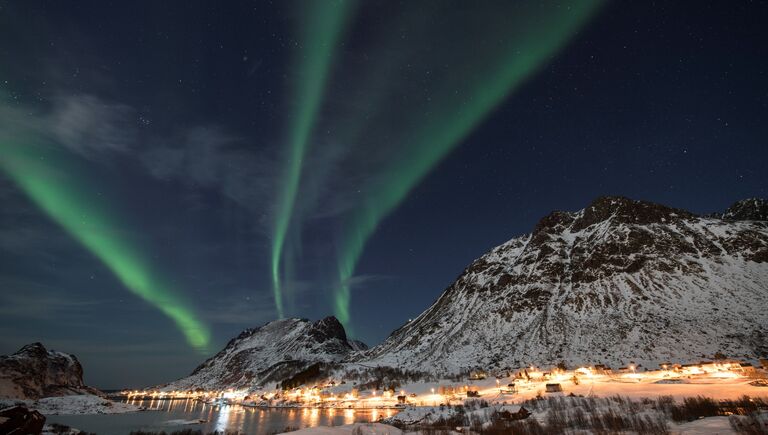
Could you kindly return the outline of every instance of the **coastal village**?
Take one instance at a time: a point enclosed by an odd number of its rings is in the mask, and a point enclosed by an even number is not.
[[[193,399],[215,406],[235,405],[245,407],[268,408],[401,409],[408,407],[445,406],[461,404],[467,401],[480,399],[492,404],[511,404],[537,397],[563,395],[591,397],[604,397],[618,394],[635,398],[660,396],[687,397],[704,394],[717,399],[731,399],[745,395],[768,397],[768,360],[762,358],[758,364],[742,360],[722,359],[682,364],[665,362],[654,368],[631,364],[616,368],[598,365],[566,369],[562,367],[543,368],[532,366],[512,371],[491,372],[475,368],[463,381],[417,382],[404,384],[396,389],[366,389],[340,379],[330,379],[290,389],[267,389],[259,385],[251,389],[208,391],[200,389],[190,391],[146,390],[123,390],[118,395],[128,402],[144,403],[156,401],[179,399]]]

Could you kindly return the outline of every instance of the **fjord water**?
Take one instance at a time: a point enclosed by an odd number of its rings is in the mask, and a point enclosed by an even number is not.
[[[158,401],[130,401],[130,403],[146,407],[147,411],[119,414],[75,415],[63,415],[47,416],[47,423],[57,423],[101,435],[123,435],[135,431],[164,431],[168,433],[185,429],[199,430],[204,433],[234,431],[246,434],[267,435],[282,431],[287,428],[299,428],[319,426],[332,426],[373,421],[393,415],[396,411],[389,409],[311,409],[307,408],[279,409],[266,409],[242,407],[238,405],[226,406],[214,406],[190,399]],[[202,423],[184,424],[195,420],[206,420]]]

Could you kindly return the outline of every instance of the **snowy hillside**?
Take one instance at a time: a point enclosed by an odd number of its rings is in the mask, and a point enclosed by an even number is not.
[[[167,385],[164,389],[193,389],[245,388],[268,382],[278,382],[316,362],[331,362],[340,361],[355,350],[367,348],[362,343],[348,340],[343,327],[337,319],[331,316],[313,323],[305,319],[289,319],[273,321],[259,328],[245,330],[237,337],[230,341],[224,349],[195,369],[191,375]]]
[[[472,263],[429,309],[396,331],[385,342],[367,351],[362,359],[369,363],[429,371],[453,372],[472,367],[517,367],[531,365],[605,363],[615,366],[633,362],[650,366],[666,360],[690,361],[719,352],[735,357],[752,357],[768,355],[768,227],[765,200],[740,201],[719,217],[699,217],[685,211],[619,197],[601,197],[579,212],[555,212],[542,219],[531,233],[514,239],[494,249]]]

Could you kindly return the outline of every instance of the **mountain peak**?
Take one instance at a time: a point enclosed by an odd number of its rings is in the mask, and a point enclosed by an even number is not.
[[[334,338],[346,342],[347,338],[345,330],[343,326],[335,316],[329,316],[313,323],[309,332],[311,336],[321,343]]]
[[[596,199],[584,209],[583,214],[576,224],[573,231],[577,231],[612,218],[621,223],[644,225],[669,222],[682,217],[689,218],[695,216],[689,212],[650,202],[635,200],[620,196],[603,196]]]
[[[635,200],[621,196],[600,196],[579,212],[554,211],[540,220],[533,231],[534,235],[543,232],[548,233],[559,232],[570,226],[571,232],[577,232],[596,224],[610,220],[620,223],[643,225],[658,223],[667,223],[680,218],[693,218],[693,214],[689,212],[646,201]]]
[[[48,354],[48,351],[41,342],[35,342],[25,345],[16,352],[15,351],[14,355],[25,355],[39,357],[43,357]]]
[[[167,388],[179,389],[196,388],[244,387],[281,380],[305,369],[314,363],[329,363],[341,361],[353,352],[361,348],[360,344],[350,342],[342,325],[336,317],[330,316],[313,322],[302,318],[292,318],[276,320],[259,327],[246,330],[228,343],[222,350],[199,366],[187,377],[169,384]]]
[[[722,214],[722,218],[728,220],[753,220],[764,221],[768,220],[768,200],[760,198],[751,198],[738,201],[731,206]]]

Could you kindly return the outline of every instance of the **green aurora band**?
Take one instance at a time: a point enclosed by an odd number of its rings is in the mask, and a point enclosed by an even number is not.
[[[63,172],[60,164],[53,165],[58,156],[41,146],[2,144],[0,146],[0,167],[38,207],[106,266],[127,289],[155,307],[172,320],[192,347],[201,352],[207,352],[210,336],[208,329],[196,316],[193,311],[175,294],[171,292],[153,276],[147,263],[130,243],[119,236],[122,232],[120,228],[110,223],[111,219],[89,200],[68,174]]]
[[[503,52],[484,57],[481,65],[466,64],[464,74],[454,73],[469,78],[461,94],[446,86],[429,106],[430,114],[413,128],[401,133],[400,144],[408,147],[402,154],[404,158],[385,167],[376,183],[368,188],[362,203],[353,212],[343,234],[338,261],[338,286],[334,296],[334,309],[336,317],[348,328],[350,321],[350,281],[367,241],[383,219],[401,203],[413,187],[423,179],[436,164],[461,142],[512,92],[556,54],[594,13],[602,2],[598,0],[586,0],[575,3],[571,8],[556,7],[552,13],[529,18],[528,28],[522,38]]]
[[[351,10],[352,0],[314,1],[302,3],[304,18],[300,26],[300,40],[302,45],[297,63],[299,72],[294,97],[297,103],[298,111],[294,115],[290,128],[288,145],[287,162],[277,202],[271,253],[271,274],[274,300],[278,317],[284,317],[284,309],[281,279],[281,265],[287,233],[291,222],[301,178],[302,169],[308,143],[322,99],[335,49]]]

